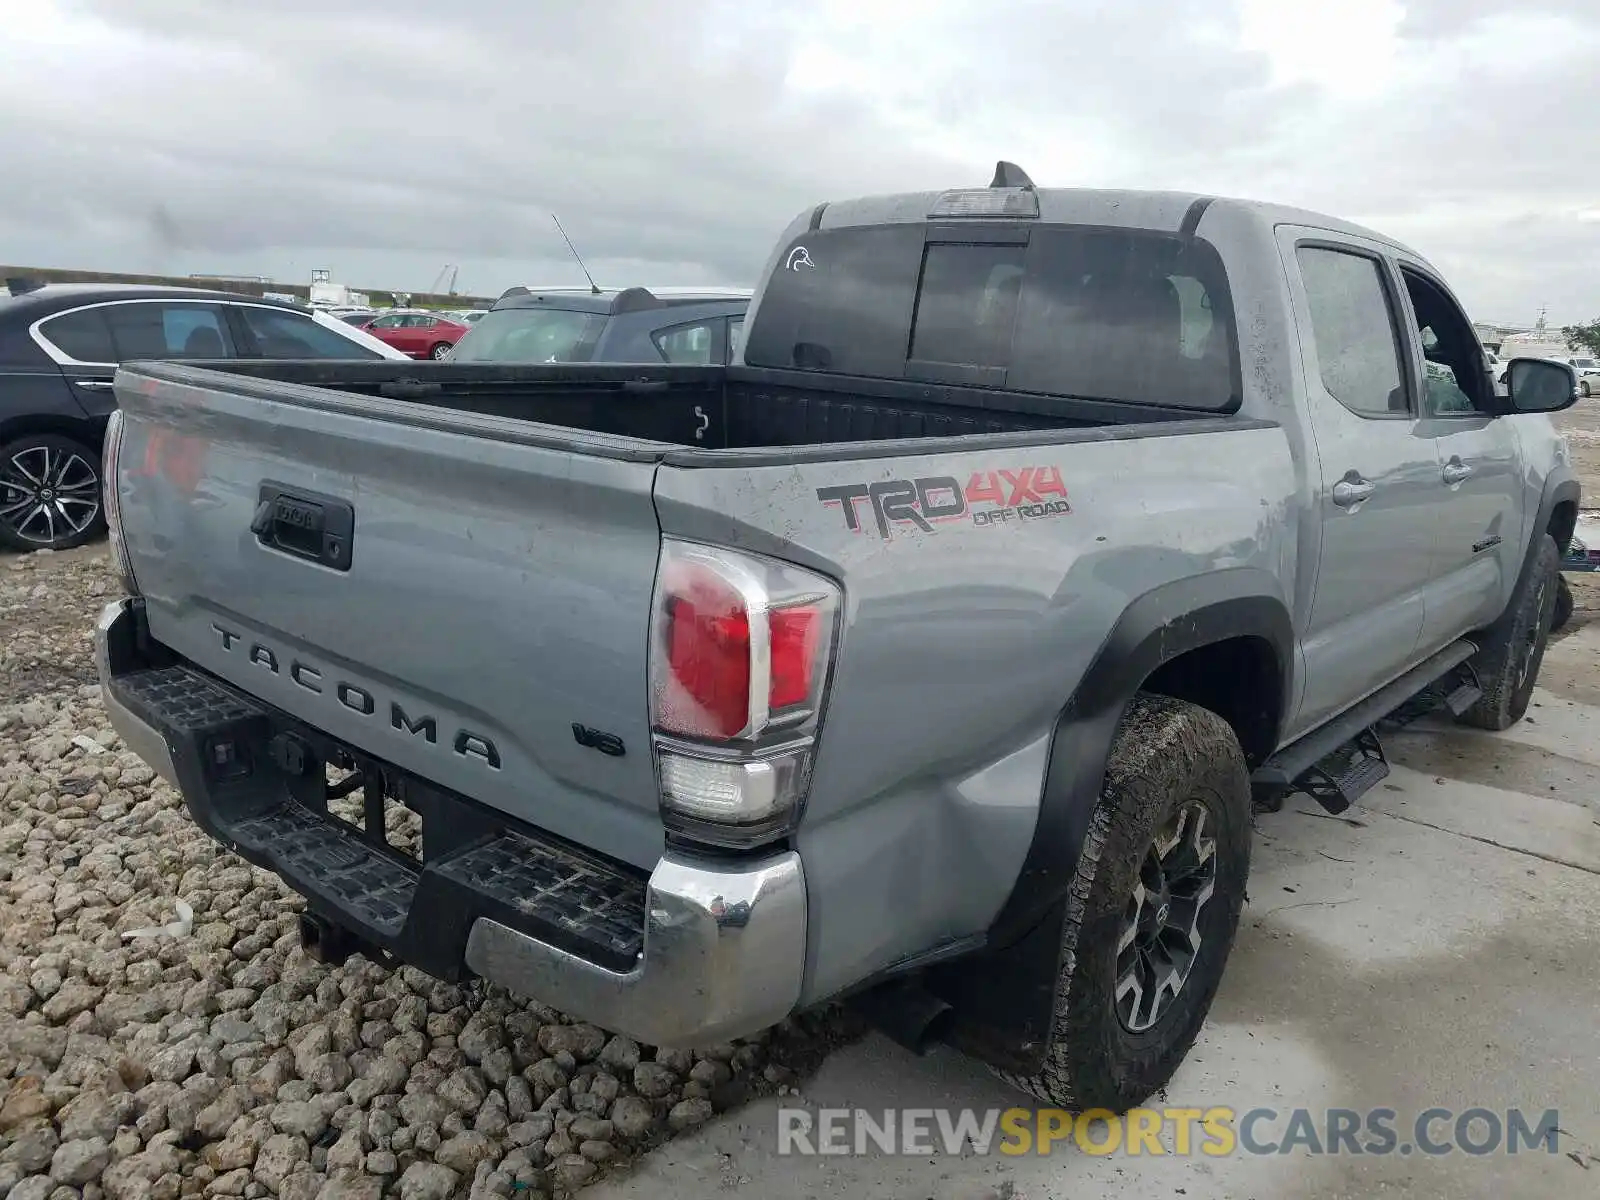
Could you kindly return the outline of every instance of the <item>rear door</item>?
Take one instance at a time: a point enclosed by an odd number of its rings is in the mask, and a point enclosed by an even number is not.
[[[34,338],[61,370],[73,397],[88,416],[103,421],[115,407],[111,382],[116,370],[116,354],[105,318],[104,306],[96,305],[60,313],[35,324]]]
[[[1444,284],[1422,263],[1402,258],[1398,264],[1405,287],[1408,317],[1423,379],[1422,414],[1436,447],[1438,473],[1434,481],[1435,535],[1422,645],[1427,653],[1493,621],[1504,608],[1521,568],[1524,510],[1519,444],[1512,418],[1493,416],[1494,387],[1483,365],[1482,352],[1471,323]]]
[[[1298,327],[1309,415],[1320,461],[1312,498],[1321,529],[1321,549],[1311,613],[1303,636],[1306,682],[1300,711],[1287,733],[1291,737],[1318,724],[1397,677],[1418,660],[1431,567],[1439,474],[1433,431],[1417,412],[1415,375],[1398,281],[1382,247],[1316,230],[1282,227],[1279,234]]]
[[[173,298],[158,298],[103,302],[55,315],[38,323],[37,336],[60,366],[76,398],[90,416],[104,418],[116,406],[110,384],[119,362],[192,358],[221,359],[236,357],[235,343],[221,303]]]
[[[400,339],[396,346],[410,356],[420,357],[426,354],[434,323],[433,318],[419,314],[412,314],[403,318],[399,328]]]

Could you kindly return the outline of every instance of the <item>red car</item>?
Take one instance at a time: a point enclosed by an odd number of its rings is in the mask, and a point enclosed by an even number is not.
[[[471,329],[470,324],[427,312],[397,312],[379,315],[363,326],[365,331],[413,359],[444,358],[457,341]]]

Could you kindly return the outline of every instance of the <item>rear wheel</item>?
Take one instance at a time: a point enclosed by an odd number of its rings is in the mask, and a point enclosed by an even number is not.
[[[443,359],[449,354],[452,348],[450,343],[441,342],[433,345],[429,353],[429,357],[435,360]]]
[[[24,435],[0,448],[0,544],[17,550],[68,549],[88,542],[105,530],[98,454],[83,444],[58,434]]]
[[[1522,718],[1529,705],[1551,629],[1560,582],[1559,553],[1554,538],[1542,534],[1523,577],[1519,580],[1504,616],[1487,632],[1473,661],[1484,695],[1458,719],[1464,724],[1490,730],[1504,730]]]
[[[1581,397],[1588,398],[1591,396],[1591,383],[1586,379],[1582,379],[1579,384]]]
[[[1141,693],[1123,718],[1068,899],[1054,1024],[1043,1071],[1029,1077],[999,1071],[1008,1082],[1051,1104],[1079,1111],[1102,1107],[1121,1113],[1167,1084],[1200,1031],[1228,959],[1245,896],[1250,854],[1250,789],[1243,755],[1233,731],[1218,715],[1183,701]]]
[[[1564,574],[1558,574],[1556,597],[1550,627],[1552,632],[1559,631],[1567,625],[1571,618],[1574,608],[1574,599],[1569,582]]]

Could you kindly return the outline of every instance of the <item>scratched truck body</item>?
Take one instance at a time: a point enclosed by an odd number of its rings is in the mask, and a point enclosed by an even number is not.
[[[797,219],[775,247],[735,366],[247,363],[135,364],[120,372],[108,464],[112,542],[129,594],[103,614],[98,649],[108,706],[123,737],[182,790],[197,823],[307,896],[306,948],[327,958],[374,947],[448,979],[476,974],[652,1044],[699,1044],[745,1035],[810,1006],[848,995],[911,1046],[947,1038],[1054,1103],[1129,1106],[1166,1082],[1197,1034],[1226,961],[1245,894],[1251,812],[1300,787],[1338,809],[1383,774],[1375,721],[1426,688],[1470,724],[1498,729],[1522,716],[1543,651],[1556,559],[1575,522],[1578,486],[1545,416],[1573,395],[1569,370],[1525,362],[1498,397],[1469,323],[1427,262],[1378,234],[1307,213],[1188,195],[1040,190],[1003,163],[991,188],[825,204]],[[400,819],[421,821],[421,850],[390,835]]]

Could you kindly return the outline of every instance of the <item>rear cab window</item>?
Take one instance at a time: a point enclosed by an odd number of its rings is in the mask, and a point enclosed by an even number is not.
[[[913,223],[809,232],[788,248],[767,286],[758,319],[745,333],[744,362],[755,366],[990,387],[1013,391],[1220,412],[1231,412],[1239,405],[1238,354],[1230,292],[1220,255],[1206,241],[1158,231],[984,222],[982,227]]]
[[[510,307],[486,312],[457,342],[451,356],[452,362],[507,363],[585,363],[591,359],[607,322],[607,317],[596,313],[540,307]]]

